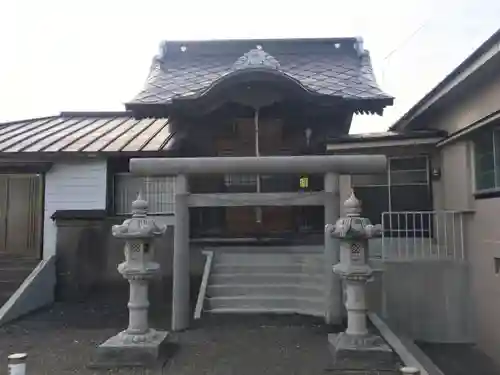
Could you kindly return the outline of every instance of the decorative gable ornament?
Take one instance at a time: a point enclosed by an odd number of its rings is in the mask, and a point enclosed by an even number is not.
[[[236,61],[233,65],[233,70],[236,70],[250,68],[263,68],[280,69],[280,65],[277,59],[263,50],[262,48],[255,48],[246,53],[236,60]]]

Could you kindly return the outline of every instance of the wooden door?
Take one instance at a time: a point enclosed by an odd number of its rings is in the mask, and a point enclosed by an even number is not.
[[[256,207],[246,206],[244,207],[226,207],[226,230],[228,235],[232,237],[244,237],[253,236],[257,234],[259,229],[259,225],[257,221]]]
[[[39,258],[41,254],[41,235],[43,211],[43,206],[42,185],[41,176],[35,175],[23,175],[4,175],[0,176],[0,252],[27,257]]]
[[[263,229],[265,233],[274,234],[284,234],[289,233],[294,231],[294,223],[293,208],[286,206],[275,206],[273,207],[264,207],[262,215],[263,217]]]

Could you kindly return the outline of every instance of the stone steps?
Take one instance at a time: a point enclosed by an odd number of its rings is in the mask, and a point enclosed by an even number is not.
[[[281,265],[271,264],[236,265],[230,264],[218,264],[213,268],[213,272],[220,274],[244,274],[251,275],[256,273],[267,274],[302,274],[313,275],[322,274],[324,270],[322,266],[312,265],[305,263],[298,263],[292,265],[286,264]]]
[[[294,249],[288,252],[283,248],[276,249],[272,247],[266,248],[250,249],[246,247],[242,249],[215,249],[211,272],[209,277],[203,304],[203,309],[206,313],[221,314],[233,313],[254,314],[268,313],[277,314],[301,314],[317,316],[324,316],[324,266],[322,253],[310,251],[298,251]]]
[[[16,291],[23,282],[30,274],[38,264],[39,260],[7,254],[0,254],[0,307],[4,305],[7,301]]]
[[[323,296],[324,293],[322,287],[316,284],[303,284],[299,285],[295,284],[268,285],[256,284],[235,284],[227,285],[221,284],[223,285],[209,285],[207,289],[207,297],[230,296],[241,296],[250,295],[271,296],[283,294],[286,295],[295,295],[307,297],[315,297],[319,298]]]
[[[265,313],[267,310],[280,309],[285,309],[289,310],[298,309],[308,309],[321,311],[324,304],[324,298],[302,297],[292,294],[290,295],[272,295],[274,296],[258,295],[228,296],[214,297],[207,298],[207,303],[208,307],[211,312],[217,311],[217,309],[234,309],[238,308],[242,310],[259,310]]]
[[[207,311],[212,314],[269,314],[286,315],[299,314],[320,317],[324,316],[323,312],[313,309],[303,309],[296,306],[290,308],[268,308],[270,307],[262,308],[243,308],[239,307],[235,308],[219,308],[212,310]]]
[[[265,285],[300,284],[304,283],[309,284],[321,284],[323,280],[323,276],[308,275],[301,273],[289,274],[291,273],[269,273],[261,272],[261,270],[256,270],[253,274],[237,273],[216,273],[212,275],[210,285],[229,284],[227,283],[236,284],[263,284]]]

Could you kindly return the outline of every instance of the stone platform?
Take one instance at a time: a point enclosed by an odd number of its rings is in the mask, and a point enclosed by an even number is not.
[[[337,371],[346,370],[353,371],[358,370],[385,371],[383,372],[397,371],[401,366],[399,358],[388,344],[379,336],[373,334],[369,334],[365,336],[355,336],[349,335],[344,332],[337,334],[329,334],[328,339],[333,358],[331,370]]]
[[[124,331],[110,338],[98,347],[95,359],[89,366],[89,368],[109,368],[132,367],[142,367],[151,368],[162,367],[172,353],[174,346],[168,342],[169,332],[163,331],[156,331],[151,329],[149,333],[145,335],[129,335]]]

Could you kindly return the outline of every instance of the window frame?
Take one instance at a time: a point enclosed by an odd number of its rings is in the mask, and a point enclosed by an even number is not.
[[[143,179],[143,184],[146,184],[151,177],[145,176],[136,176],[129,172],[117,172],[112,174],[111,183],[111,188],[110,190],[112,206],[111,204],[112,211],[112,215],[117,217],[130,216],[133,212],[124,213],[126,212],[117,212],[117,185],[116,178],[122,176],[127,176],[135,178],[139,178]],[[148,212],[148,215],[155,216],[173,216],[175,211],[175,203],[174,199],[175,195],[175,176],[162,176],[160,177],[171,178],[172,180],[172,200],[171,204],[172,208],[170,211],[161,212],[163,211],[154,211],[152,210]],[[147,202],[149,199],[147,191],[141,191],[142,196]],[[131,201],[129,204],[133,203]],[[151,205],[149,208],[151,209]]]
[[[431,158],[430,154],[424,153],[417,153],[419,154],[407,155],[399,155],[387,156],[388,161],[388,165],[387,169],[384,173],[380,173],[381,176],[385,174],[385,183],[380,183],[356,185],[351,181],[351,188],[365,188],[370,187],[385,188],[387,189],[388,203],[388,212],[393,212],[393,205],[392,188],[406,186],[424,186],[429,190],[432,202],[432,182],[430,170],[431,168]],[[397,169],[393,170],[391,167],[391,160],[413,159],[416,158],[420,158],[425,159],[425,169]],[[426,182],[421,182],[393,183],[392,178],[394,174],[413,173],[412,172],[425,173],[426,177]]]
[[[495,144],[500,141],[500,126],[496,125],[488,127],[485,127],[478,129],[476,135],[482,132],[491,134],[493,165],[493,172],[494,186],[486,188],[478,188],[478,152],[477,150],[478,146],[477,138],[472,137],[470,140],[471,148],[470,147],[471,163],[471,170],[473,186],[473,195],[476,197],[489,197],[491,193],[500,193],[500,143]],[[498,194],[494,194],[494,196],[498,196]]]

